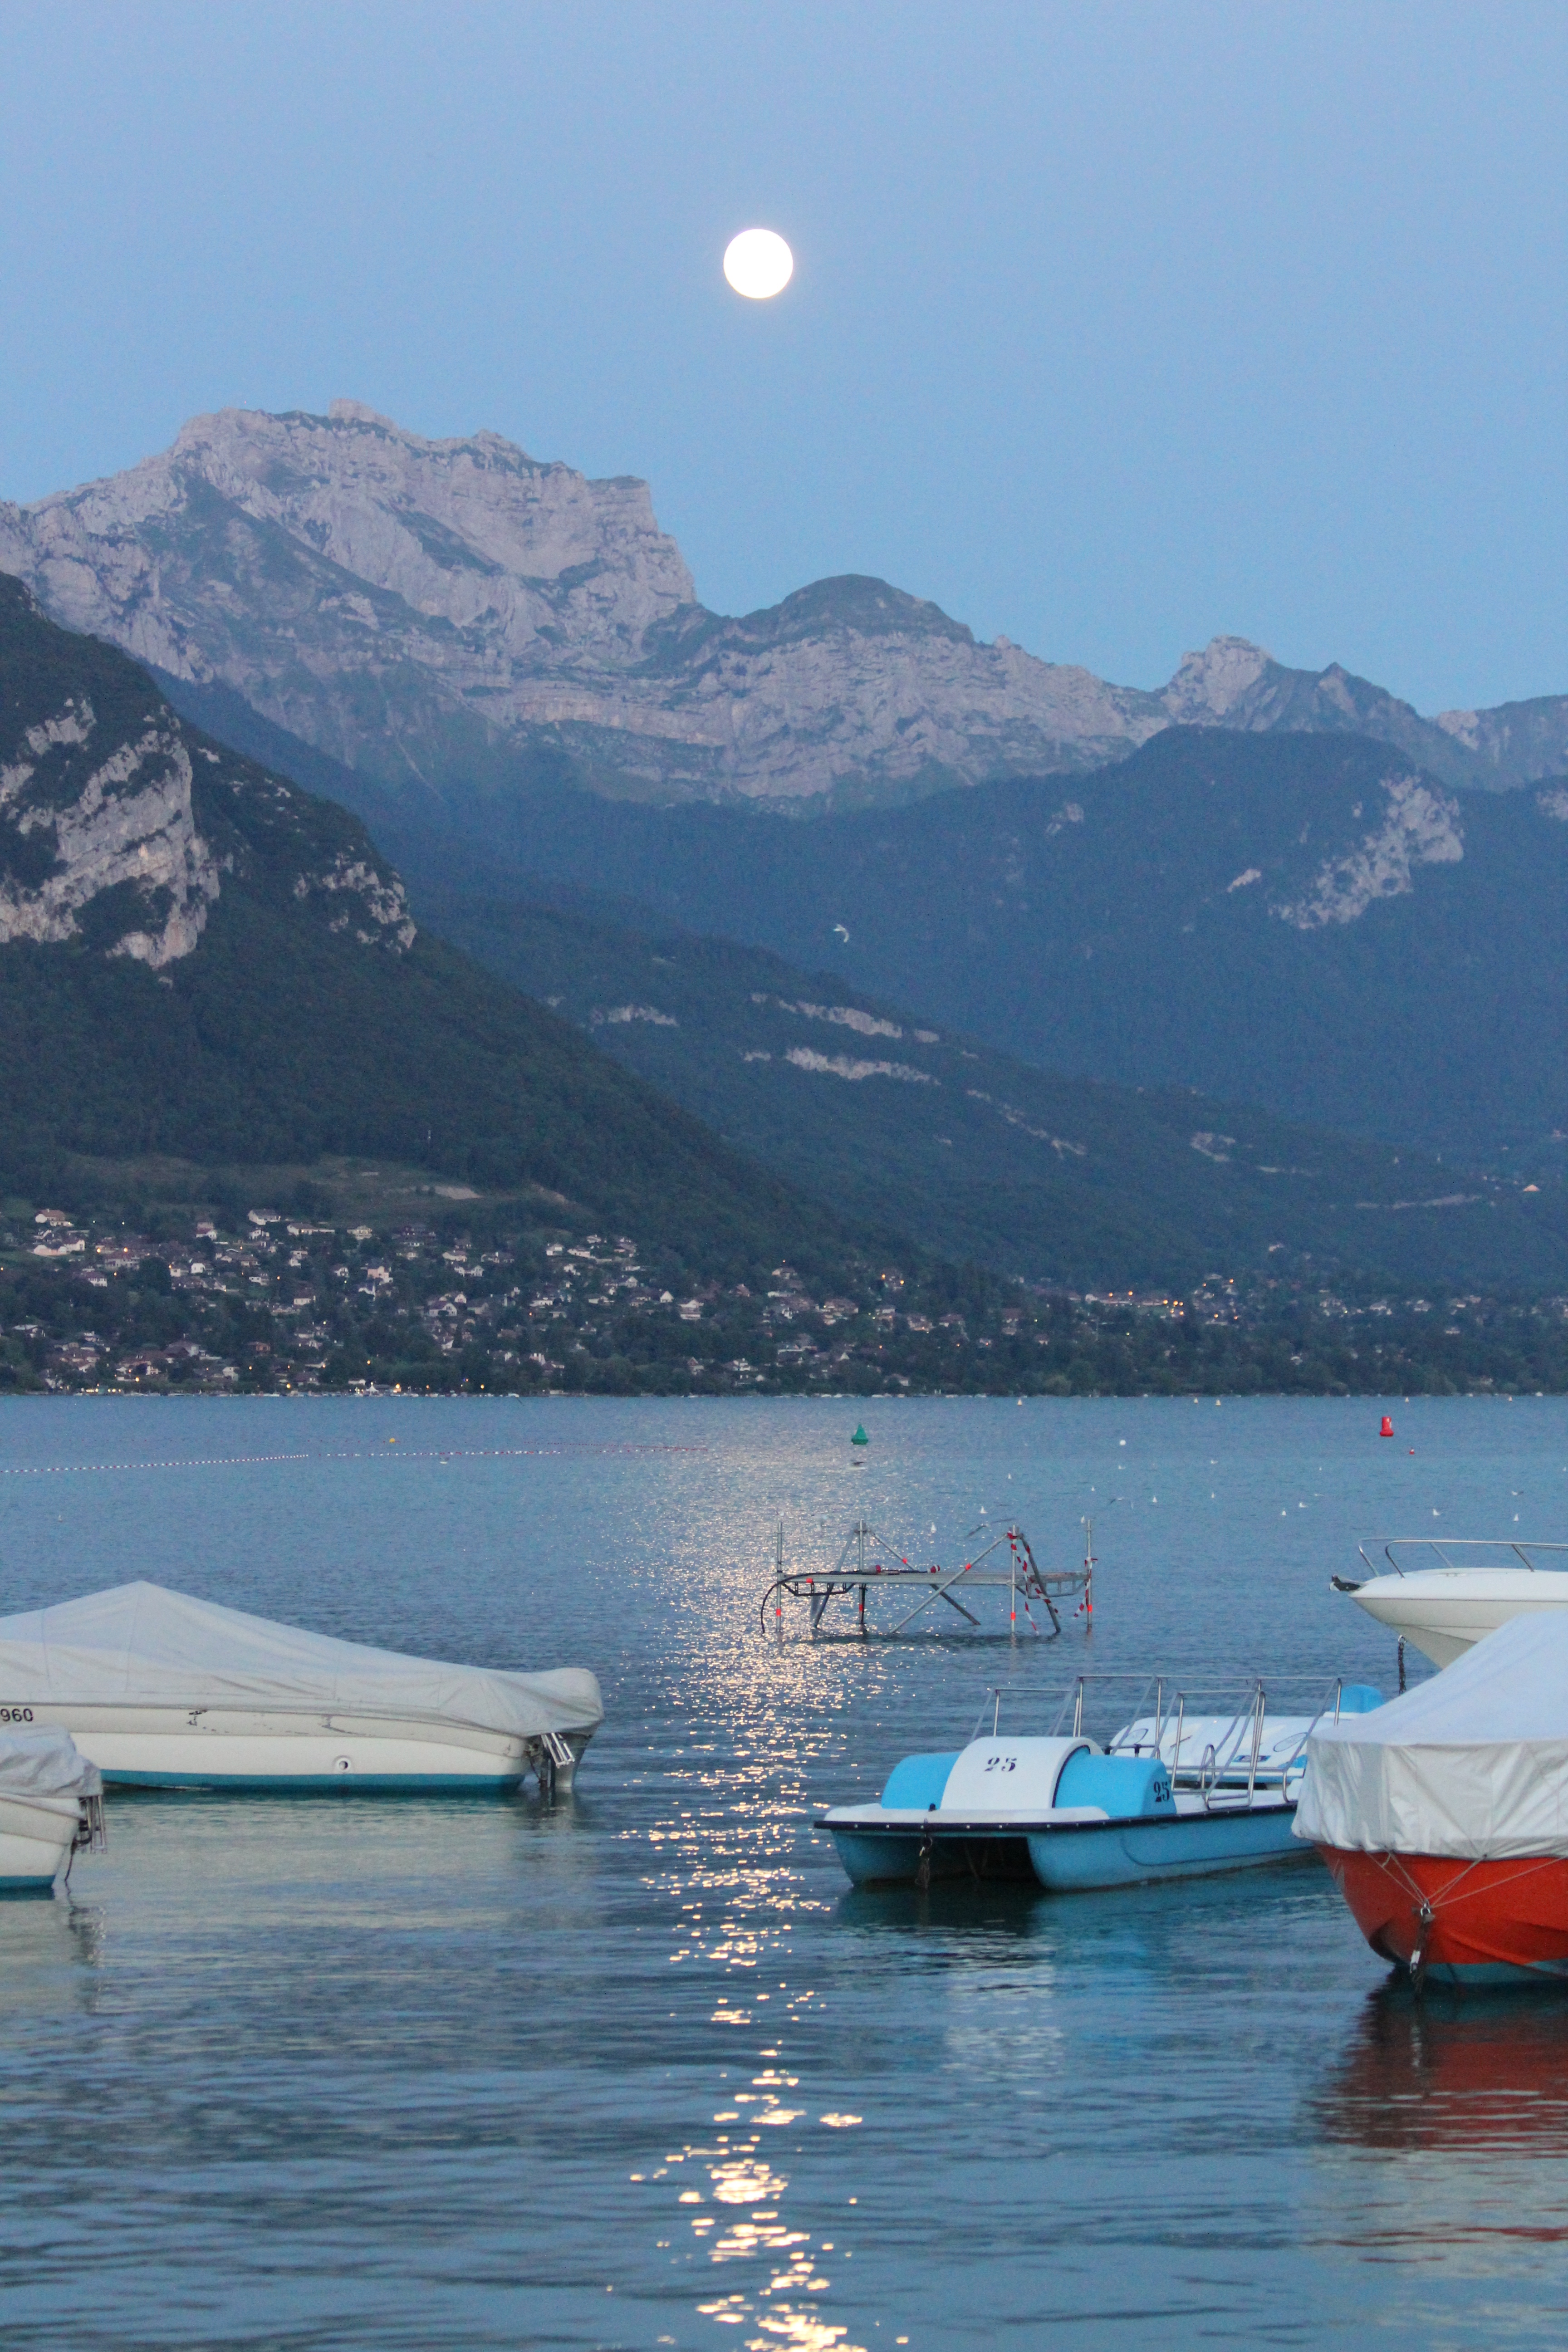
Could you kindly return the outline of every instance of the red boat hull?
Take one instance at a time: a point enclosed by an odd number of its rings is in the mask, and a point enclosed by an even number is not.
[[[1478,1983],[1568,1979],[1568,1857],[1540,1857],[1486,1862],[1423,1855],[1383,1854],[1320,1846],[1319,1851],[1372,1949],[1392,1963],[1407,1966],[1421,1953],[1424,1973],[1452,1981]]]

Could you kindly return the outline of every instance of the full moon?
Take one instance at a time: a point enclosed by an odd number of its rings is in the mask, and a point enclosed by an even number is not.
[[[795,260],[787,242],[775,232],[762,227],[742,231],[730,241],[723,257],[723,274],[732,289],[746,299],[763,301],[776,296],[791,281]]]

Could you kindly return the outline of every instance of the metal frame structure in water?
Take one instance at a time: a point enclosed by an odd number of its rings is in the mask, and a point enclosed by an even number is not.
[[[973,1634],[985,1631],[981,1617],[965,1605],[966,1598],[983,1591],[1008,1594],[1007,1635],[1016,1636],[1020,1606],[1029,1630],[1040,1638],[1056,1639],[1065,1630],[1057,1602],[1073,1602],[1092,1627],[1092,1521],[1085,1520],[1085,1552],[1082,1566],[1068,1571],[1041,1570],[1024,1530],[1014,1523],[995,1531],[984,1525],[970,1530],[965,1542],[984,1532],[991,1540],[957,1570],[916,1566],[899,1546],[887,1543],[863,1517],[854,1523],[831,1569],[794,1569],[785,1564],[783,1520],[777,1527],[774,1574],[759,1605],[763,1629],[767,1631],[771,1610],[773,1631],[784,1640],[785,1601],[805,1604],[809,1637],[819,1635],[834,1601],[848,1601],[852,1616],[851,1637],[889,1639],[900,1636],[939,1601],[956,1613]],[[1051,1622],[1048,1636],[1036,1621],[1031,1604],[1037,1601]],[[876,1621],[895,1608],[903,1611],[891,1624]],[[985,1566],[1005,1548],[1005,1565]],[[887,1612],[876,1606],[892,1595]],[[830,1638],[843,1638],[837,1627]]]

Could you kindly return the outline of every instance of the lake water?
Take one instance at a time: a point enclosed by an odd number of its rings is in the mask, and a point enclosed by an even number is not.
[[[78,1861],[69,1900],[0,1905],[0,2324],[8,2347],[685,2347],[1384,2344],[1425,2351],[1561,2342],[1568,2297],[1568,2006],[1549,1995],[1409,2000],[1365,1947],[1317,1862],[1163,1890],[1056,1899],[1021,1890],[851,1893],[810,1808],[872,1794],[898,1754],[967,1738],[988,1685],[1004,1687],[1005,1722],[1037,1726],[1083,1667],[1294,1671],[1394,1684],[1393,1643],[1327,1583],[1374,1534],[1568,1534],[1568,1405],[1532,1399],[1394,1403],[1395,1440],[1377,1440],[1378,1405],[1356,1402],[296,1402],[17,1401],[0,1405],[0,1611],[143,1576],[351,1638],[502,1664],[590,1664],[608,1710],[571,1801],[110,1799],[110,1853]],[[956,1564],[983,1510],[1021,1519],[1045,1564],[1071,1565],[1091,1509],[1099,1562],[1092,1636],[779,1645],[757,1623],[779,1515],[794,1558],[862,1509],[886,1536]],[[859,1470],[846,1442],[862,1411],[872,1442]]]

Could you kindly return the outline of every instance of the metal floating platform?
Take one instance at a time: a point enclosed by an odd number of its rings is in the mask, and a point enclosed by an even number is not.
[[[1092,1626],[1092,1525],[1085,1521],[1085,1553],[1081,1566],[1061,1571],[1041,1570],[1021,1527],[972,1528],[965,1543],[984,1534],[987,1542],[956,1567],[917,1564],[903,1549],[884,1539],[863,1517],[851,1528],[832,1567],[795,1568],[785,1563],[784,1523],[777,1529],[774,1572],[760,1603],[763,1630],[807,1637],[893,1638],[903,1635],[930,1612],[936,1612],[918,1631],[1016,1636],[1025,1628],[1040,1638],[1054,1639],[1064,1632],[1062,1605]]]

